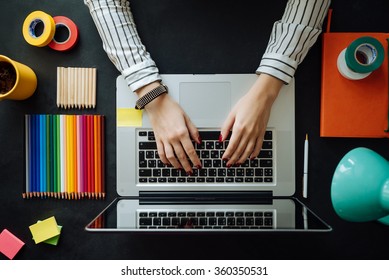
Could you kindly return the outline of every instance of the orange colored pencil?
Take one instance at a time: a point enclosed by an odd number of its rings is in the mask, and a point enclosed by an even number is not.
[[[102,115],[101,117],[101,186],[102,198],[105,198],[105,147],[105,134],[104,136],[105,130],[105,119]]]
[[[73,140],[72,138],[73,144],[73,168],[74,172],[73,185],[73,195],[76,200],[78,197],[79,192],[78,191],[78,141],[77,143],[78,133],[77,117],[75,114],[73,117],[72,115],[73,125]]]

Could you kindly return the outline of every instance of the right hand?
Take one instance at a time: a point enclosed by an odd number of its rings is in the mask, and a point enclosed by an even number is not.
[[[151,122],[156,140],[159,157],[164,164],[173,166],[178,169],[183,168],[188,175],[193,174],[192,166],[199,168],[201,168],[201,164],[193,145],[191,138],[197,143],[201,143],[200,135],[197,129],[177,102],[172,99],[169,94],[163,94],[146,105],[144,109],[145,109]],[[190,159],[191,163],[189,162],[188,158]]]

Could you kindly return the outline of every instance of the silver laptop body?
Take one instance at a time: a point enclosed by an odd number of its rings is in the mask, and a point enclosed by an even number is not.
[[[160,165],[156,153],[146,142],[154,140],[151,125],[146,113],[142,114],[139,126],[126,125],[117,125],[117,191],[119,197],[107,206],[91,223],[86,226],[86,230],[94,232],[105,231],[171,231],[198,231],[202,232],[237,231],[328,231],[332,229],[297,199],[293,198],[295,191],[295,162],[294,81],[284,86],[273,106],[263,147],[264,158],[254,162],[247,162],[245,166],[226,168],[219,174],[214,166],[206,167],[208,162],[218,162],[218,158],[212,158],[212,152],[204,152],[203,167],[192,176],[181,175],[171,168]],[[163,81],[169,88],[169,93],[182,107],[205,138],[204,148],[195,146],[196,150],[211,147],[218,145],[215,139],[209,140],[207,135],[213,135],[220,132],[220,128],[234,104],[247,92],[257,78],[256,74],[211,74],[203,75],[169,74],[162,75]],[[117,109],[135,108],[136,95],[129,90],[123,77],[119,76],[117,80]],[[197,151],[201,157],[203,152]]]

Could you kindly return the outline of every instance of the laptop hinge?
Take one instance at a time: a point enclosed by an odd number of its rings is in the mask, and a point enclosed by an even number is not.
[[[207,203],[211,204],[226,203],[256,203],[267,204],[272,203],[273,195],[272,191],[249,191],[245,192],[231,191],[184,191],[141,191],[139,197],[140,203],[150,203],[155,202],[160,204],[163,203],[172,203],[176,204],[185,203]]]

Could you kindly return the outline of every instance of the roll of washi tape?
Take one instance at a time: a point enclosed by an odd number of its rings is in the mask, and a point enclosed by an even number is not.
[[[39,47],[43,47],[49,44],[52,40],[54,36],[55,30],[55,23],[53,18],[48,14],[41,11],[34,11],[28,15],[24,21],[22,31],[25,40],[31,45]]]
[[[352,80],[357,80],[365,78],[382,65],[385,56],[384,52],[384,48],[382,44],[376,39],[372,37],[366,36],[365,37],[361,37],[355,40],[345,49],[339,54],[337,62],[338,69],[341,74],[346,78]]]
[[[62,16],[54,16],[55,28],[55,34],[52,41],[50,42],[48,46],[53,49],[59,51],[65,51],[69,50],[74,47],[74,46],[78,40],[78,29],[75,23],[70,19],[66,17]]]
[[[337,63],[338,70],[343,77],[350,80],[360,80],[365,78],[371,74],[371,72],[365,73],[358,73],[351,70],[346,63],[345,55],[346,53],[346,49],[345,49],[339,54],[338,58]]]

